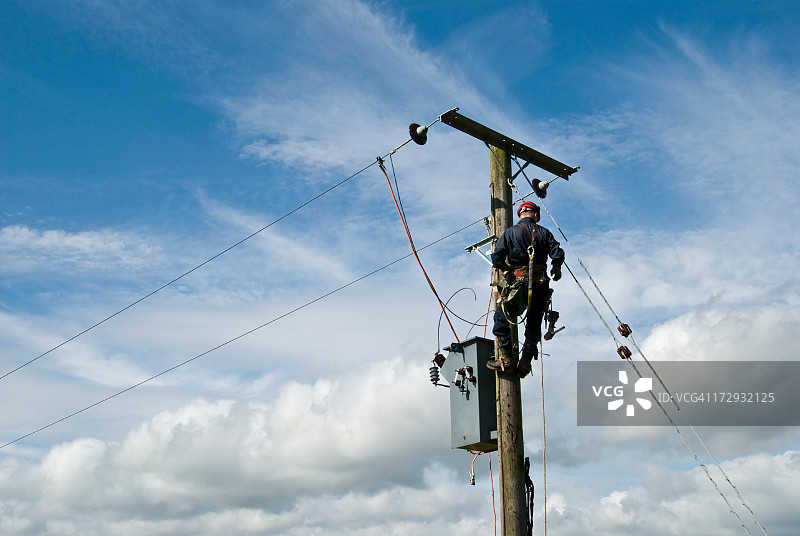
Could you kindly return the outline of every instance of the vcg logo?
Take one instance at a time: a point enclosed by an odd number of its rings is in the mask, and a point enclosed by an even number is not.
[[[629,383],[628,377],[626,371],[619,371],[619,381],[621,385],[612,386],[608,385],[604,386],[592,386],[592,390],[597,399],[601,396],[615,399],[608,402],[608,411],[615,411],[621,407],[624,403],[624,398],[625,388]],[[644,393],[652,390],[652,377],[638,379],[634,385],[634,393]],[[648,399],[636,397],[635,400],[638,405],[645,410],[649,410],[653,404]],[[634,404],[630,403],[626,405],[626,416],[631,417],[635,415],[635,408]]]

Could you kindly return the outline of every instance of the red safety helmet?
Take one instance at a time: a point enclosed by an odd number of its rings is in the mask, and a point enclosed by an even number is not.
[[[524,201],[526,202],[521,203],[517,210],[517,216],[519,217],[522,212],[526,210],[530,210],[535,213],[539,213],[539,207],[535,203],[528,201]]]

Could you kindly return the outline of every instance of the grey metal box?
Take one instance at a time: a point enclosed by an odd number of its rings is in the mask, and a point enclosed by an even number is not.
[[[451,447],[486,452],[497,451],[496,378],[495,373],[486,367],[486,361],[493,359],[494,349],[494,340],[476,337],[459,344],[454,342],[446,349],[449,353],[441,370],[450,386],[451,426]]]

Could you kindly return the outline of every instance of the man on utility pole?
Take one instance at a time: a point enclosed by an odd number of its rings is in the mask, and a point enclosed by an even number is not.
[[[522,422],[522,410],[519,375],[498,369],[496,386],[497,392],[497,433],[502,505],[502,536],[524,536],[527,530],[526,479]],[[510,173],[512,154],[521,170],[530,164],[567,181],[579,168],[569,166],[458,113],[457,107],[441,115],[439,119],[444,123],[484,142],[490,149],[491,229],[494,236],[501,237],[507,228],[513,225],[513,201],[510,181],[512,177]],[[540,197],[545,197],[549,181],[543,182],[535,178],[531,185]],[[417,124],[412,124],[409,128],[413,140],[420,145],[424,143]],[[492,273],[492,282],[495,290],[502,275],[496,267]],[[518,348],[517,330],[512,330],[509,337],[512,348]],[[495,343],[495,358],[500,358],[501,352],[496,338]],[[496,305],[499,295],[495,291],[494,296]],[[523,165],[518,164],[520,159],[524,161]]]
[[[507,228],[496,244],[492,256],[492,265],[504,273],[505,283],[495,310],[493,334],[497,337],[500,355],[488,363],[489,368],[517,373],[523,379],[531,370],[531,361],[537,358],[537,346],[541,339],[541,324],[549,303],[551,292],[547,275],[547,256],[552,260],[551,274],[555,282],[561,278],[561,266],[564,261],[564,252],[549,230],[539,225],[540,209],[535,203],[524,200],[516,211],[520,219],[517,225]],[[517,363],[517,352],[510,340],[510,335],[517,316],[525,312],[525,341],[522,347],[522,355]]]

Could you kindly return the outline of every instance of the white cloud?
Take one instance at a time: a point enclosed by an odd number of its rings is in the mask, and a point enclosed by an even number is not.
[[[476,489],[434,468],[430,452],[446,450],[446,418],[438,391],[404,380],[423,371],[394,359],[374,365],[362,374],[351,373],[334,380],[322,380],[313,385],[287,383],[273,404],[197,401],[172,412],[163,412],[132,430],[119,445],[85,437],[55,446],[38,463],[6,458],[0,465],[0,514],[10,534],[34,534],[46,527],[56,532],[73,528],[87,534],[135,534],[146,528],[150,533],[237,534],[355,533],[404,534],[426,529],[445,534],[480,534],[489,529],[486,487]],[[551,529],[567,534],[584,534],[588,526],[598,535],[651,533],[664,536],[704,526],[707,534],[734,535],[740,529],[700,469],[674,471],[653,465],[643,472],[643,483],[602,493],[608,483],[579,477],[583,490],[572,490],[556,466],[549,475],[548,522]],[[722,462],[725,470],[771,534],[788,535],[792,525],[792,507],[798,499],[795,483],[800,466],[798,452],[789,451],[775,455],[757,454]],[[745,521],[750,521],[729,488],[721,486]],[[542,523],[542,500],[538,498],[536,521]],[[412,402],[419,407],[409,412],[395,410]],[[463,468],[470,457],[461,457]]]
[[[7,273],[12,272],[86,270],[132,268],[136,269],[164,261],[161,246],[147,242],[135,234],[112,230],[69,232],[61,230],[39,230],[17,225],[0,228],[0,262]]]
[[[795,149],[800,138],[798,94],[800,88],[796,74],[777,65],[770,57],[764,42],[754,37],[731,45],[726,56],[713,56],[701,43],[678,31],[667,27],[666,31],[681,54],[656,64],[644,58],[634,64],[639,74],[626,73],[648,89],[650,132],[678,167],[679,175],[674,177],[675,184],[702,197],[702,202],[718,211],[726,220],[737,221],[743,226],[751,222],[780,228],[790,214],[796,214],[800,190],[794,177],[800,157]]]
[[[250,526],[276,533],[290,533],[308,524],[322,528],[361,528],[389,523],[433,524],[451,508],[467,500],[455,493],[454,484],[432,476],[441,473],[422,470],[443,456],[429,457],[432,450],[447,453],[445,398],[421,379],[425,376],[424,366],[395,359],[376,363],[332,380],[319,380],[314,384],[284,383],[273,402],[248,404],[225,400],[213,402],[197,401],[174,411],[161,413],[133,429],[119,445],[85,437],[55,446],[37,464],[8,458],[0,466],[0,484],[5,498],[0,505],[7,525],[21,527],[19,534],[33,533],[48,521],[99,533],[134,534],[136,525],[155,525],[155,530],[193,531],[204,520],[212,519],[217,531],[246,533]]]
[[[548,523],[549,527],[558,527],[560,533],[571,535],[585,534],[587,529],[601,536],[616,534],[642,534],[667,535],[694,531],[705,534],[734,535],[740,534],[744,531],[699,467],[686,472],[671,472],[653,466],[645,484],[615,491],[585,506],[569,505],[561,511],[550,512]],[[753,508],[760,523],[765,526],[769,534],[791,534],[796,526],[796,514],[785,506],[797,501],[798,491],[793,481],[800,469],[800,458],[797,451],[787,451],[773,456],[760,454],[739,458],[722,464],[726,472],[737,485],[747,504]],[[732,489],[726,484],[720,486],[731,505],[753,534],[761,533],[752,516],[743,506]]]
[[[129,4],[135,15],[123,17],[123,4],[97,3],[109,28],[176,71],[203,79],[201,91],[234,123],[243,155],[307,173],[301,189],[331,181],[330,169],[353,171],[405,138],[405,126],[459,104],[464,113],[558,157],[579,155],[583,169],[573,182],[555,185],[549,198],[559,217],[565,201],[576,202],[566,229],[579,229],[576,244],[617,309],[636,329],[650,357],[752,355],[758,348],[791,359],[797,331],[797,242],[792,228],[796,207],[797,86],[791,76],[763,65],[760,55],[740,64],[720,61],[675,32],[672,36],[681,54],[647,69],[638,81],[627,72],[623,79],[645,90],[644,102],[588,117],[521,127],[480,95],[448,60],[418,49],[409,30],[376,7],[354,2],[299,3],[292,10],[234,13],[203,3],[198,10],[220,24],[212,34],[189,13],[179,16]],[[437,309],[414,264],[408,264],[380,280],[318,305],[152,386],[138,418],[158,407],[173,407],[132,429],[116,445],[108,429],[50,447],[41,460],[21,461],[9,455],[0,466],[0,524],[11,533],[180,534],[486,534],[489,530],[486,489],[478,495],[449,473],[467,464],[448,458],[446,397],[429,386],[421,346],[432,346]],[[272,229],[250,247],[186,280],[164,301],[137,310],[53,362],[72,376],[113,386],[189,357],[317,295],[322,273],[343,280],[407,252],[381,174],[368,182],[325,208],[334,214],[305,235],[301,227]],[[562,372],[578,357],[603,355],[597,324],[578,291],[564,279],[556,296],[568,329],[552,343],[554,375],[548,377],[550,412],[550,521],[565,534],[687,533],[702,527],[726,535],[740,530],[699,470],[682,471],[691,461],[672,430],[575,430],[573,376]],[[411,145],[394,156],[417,241],[438,237],[489,210],[485,187],[488,158],[481,144],[438,124],[424,149]],[[773,535],[792,534],[798,454],[787,450],[797,435],[791,431],[713,430],[707,439],[724,463]],[[114,230],[72,233],[12,226],[2,230],[5,269],[38,270],[50,264],[96,270],[142,266],[161,253],[152,240]],[[449,258],[429,250],[423,256],[442,293],[484,277],[479,259]],[[305,240],[320,254],[319,263],[298,277],[292,289],[268,279],[289,270],[266,263],[275,253],[303,257],[293,243]],[[2,318],[14,350],[39,346],[64,328],[62,318],[49,321],[52,330],[30,328],[37,322],[7,315]],[[206,213],[235,234],[263,226],[262,218],[219,201],[205,200]],[[230,50],[212,43],[232,44],[224,34],[245,36],[239,44],[256,52],[230,64],[238,76],[223,77]],[[645,213],[635,230],[607,232],[631,212]],[[525,413],[529,451],[538,448],[534,412]],[[675,198],[702,209],[704,217],[682,219]],[[643,470],[629,461],[639,455],[665,467]],[[104,305],[71,310],[75,325]],[[533,382],[525,383],[526,409],[534,407]],[[297,52],[286,64],[269,47]],[[188,391],[206,398],[190,404],[177,403]],[[409,362],[382,359],[399,348]],[[677,229],[660,227],[651,219],[665,216]],[[64,384],[48,405],[64,404]],[[441,480],[428,476],[442,463]],[[76,437],[71,428],[58,437]]]

